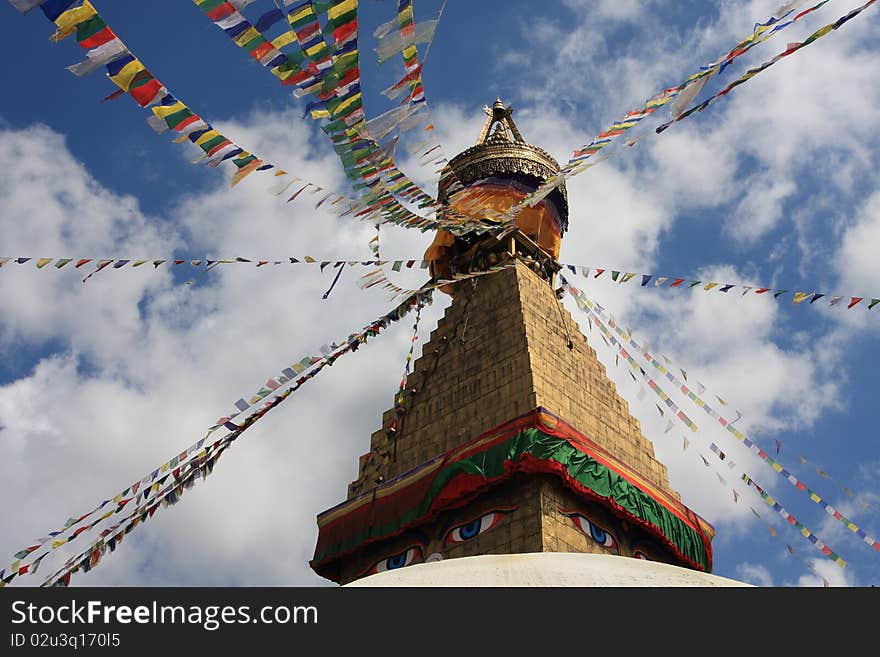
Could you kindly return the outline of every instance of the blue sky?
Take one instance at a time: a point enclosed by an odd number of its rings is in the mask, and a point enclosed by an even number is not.
[[[9,554],[117,491],[196,440],[221,412],[290,362],[387,312],[384,294],[360,290],[352,273],[322,302],[331,274],[301,269],[226,267],[193,286],[168,270],[107,270],[83,284],[81,270],[37,270],[29,264],[0,269],[0,425],[3,539],[0,548]],[[879,297],[880,191],[877,173],[880,95],[877,6],[844,27],[770,68],[703,112],[568,181],[572,213],[560,260],[590,267],[847,296]],[[24,16],[3,3],[4,102],[0,106],[0,255],[41,257],[314,257],[367,259],[371,227],[266,194],[267,176],[258,173],[229,190],[227,172],[191,165],[193,151],[154,134],[131,98],[98,102],[115,88],[100,72],[78,79],[63,68],[83,58],[73,40],[50,44],[51,26],[38,11]],[[614,120],[724,53],[774,12],[781,0],[706,2],[575,0],[547,3],[449,0],[423,73],[427,96],[444,152],[450,156],[474,142],[482,122],[481,107],[499,96],[512,105],[523,136],[564,160]],[[737,425],[775,456],[774,438],[784,442],[779,460],[872,536],[880,534],[880,461],[874,441],[876,309],[791,305],[791,299],[613,284],[606,276],[575,283],[649,343],[743,414]],[[247,434],[182,504],[158,513],[93,573],[75,576],[74,585],[207,585],[322,584],[309,570],[317,513],[340,501],[383,411],[391,406],[411,333],[408,320],[319,376]],[[671,431],[594,330],[587,334],[687,504],[717,526],[715,573],[764,585],[822,585],[803,560],[834,585],[865,586],[880,582],[879,554],[719,431],[697,407],[681,405],[702,428],[684,451],[679,427]],[[344,192],[342,169],[316,125],[301,118],[303,105],[240,51],[189,2],[93,2],[109,25],[171,92],[242,145],[307,179]],[[742,485],[739,503],[700,459],[713,440],[849,564],[840,570]],[[402,63],[374,64],[372,29],[393,17],[395,2],[365,0],[360,7],[362,74],[368,118],[392,106],[378,92],[401,76]],[[857,5],[836,0],[748,53],[704,89],[701,99]],[[418,258],[431,236],[386,226],[382,231],[384,257]],[[437,185],[433,172],[405,156],[400,167],[428,188]],[[449,302],[439,297],[424,317],[426,336]],[[434,18],[440,2],[415,2],[416,19]],[[424,274],[403,272],[397,282],[416,287]],[[254,19],[272,4],[259,0],[244,11]],[[585,318],[569,300],[566,305],[587,331]]]

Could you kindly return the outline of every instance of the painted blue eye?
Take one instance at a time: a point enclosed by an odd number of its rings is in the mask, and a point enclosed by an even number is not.
[[[368,572],[371,574],[405,567],[415,562],[416,560],[421,558],[422,552],[421,547],[415,546],[402,552],[387,558],[381,560],[374,565]]]
[[[461,539],[466,540],[472,538],[478,534],[482,523],[482,518],[478,518],[460,528],[460,535]]]
[[[517,508],[515,507],[507,509],[497,509],[491,512],[485,514],[467,523],[455,527],[448,533],[443,546],[462,543],[490,530],[502,520],[504,516]]]
[[[585,516],[578,512],[569,512],[560,510],[563,514],[571,518],[579,529],[597,543],[606,548],[613,550],[618,550],[619,546],[615,537],[608,531],[596,524],[592,522]]]
[[[389,570],[403,567],[406,563],[406,559],[407,553],[404,552],[388,559],[385,567]]]
[[[596,542],[605,545],[608,535],[606,531],[600,527],[590,522],[590,530],[591,536]]]

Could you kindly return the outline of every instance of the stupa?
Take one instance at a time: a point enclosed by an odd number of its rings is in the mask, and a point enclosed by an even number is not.
[[[349,485],[347,500],[317,516],[319,531],[312,567],[320,575],[341,584],[555,585],[736,585],[740,583],[711,575],[713,527],[684,504],[668,482],[667,471],[575,321],[563,307],[556,289],[559,246],[568,226],[568,199],[563,183],[538,202],[518,213],[514,230],[459,236],[440,230],[425,256],[436,278],[508,264],[499,271],[445,288],[454,298],[415,363],[405,389],[371,437],[369,451],[360,457],[358,478]],[[512,110],[498,99],[490,109],[476,144],[451,159],[440,176],[439,197],[446,207],[493,221],[557,173],[560,166],[545,150],[526,143],[512,118]]]

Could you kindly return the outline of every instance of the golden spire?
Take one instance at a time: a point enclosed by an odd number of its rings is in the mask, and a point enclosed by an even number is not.
[[[513,106],[505,106],[500,98],[497,98],[492,107],[484,106],[483,110],[487,117],[486,121],[477,140],[476,144],[507,142],[526,143],[512,118]]]

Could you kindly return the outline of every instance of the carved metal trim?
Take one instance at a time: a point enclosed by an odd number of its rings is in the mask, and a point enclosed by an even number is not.
[[[441,175],[438,191],[439,201],[446,202],[448,198],[448,191],[453,181],[453,171],[460,182],[466,186],[488,177],[520,174],[530,176],[541,181],[547,180],[558,172],[559,166],[555,159],[540,148],[524,143],[512,143],[500,144],[485,143],[467,149],[450,160]],[[563,217],[563,224],[567,229],[568,217],[568,206],[567,191],[563,182],[551,196],[556,202]]]

